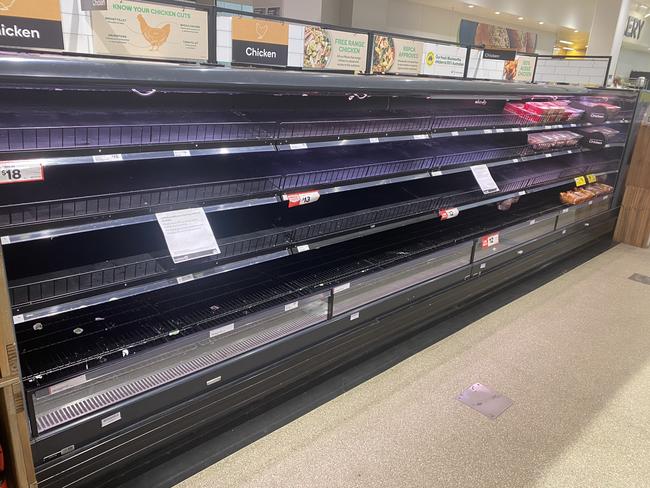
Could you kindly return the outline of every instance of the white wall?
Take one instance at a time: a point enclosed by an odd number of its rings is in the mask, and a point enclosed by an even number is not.
[[[352,23],[353,27],[413,35],[457,42],[461,18],[495,24],[495,21],[461,14],[457,12],[438,8],[406,0],[354,0]],[[555,33],[527,29],[538,34],[537,52],[541,54],[552,54],[555,41]],[[501,23],[506,27],[520,28],[522,27],[514,24]]]
[[[320,22],[321,18],[322,0],[282,0],[282,16],[290,18],[308,21]]]
[[[322,3],[321,16],[321,20],[323,23],[337,25],[343,25],[341,18],[341,0],[323,0]],[[346,0],[342,1],[346,3]],[[348,1],[348,3],[352,3]]]
[[[633,70],[650,71],[650,51],[641,51],[630,49],[623,47],[620,53],[616,70],[616,75],[624,78],[628,78],[631,71]]]

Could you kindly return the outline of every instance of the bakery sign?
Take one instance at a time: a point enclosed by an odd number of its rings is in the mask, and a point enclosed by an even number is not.
[[[36,48],[61,50],[64,48],[60,5],[58,0],[0,0],[0,45],[23,48]]]
[[[631,38],[636,40],[640,39],[642,30],[645,24],[645,20],[633,16],[629,16],[624,34],[625,37]]]
[[[289,27],[286,23],[251,18],[233,17],[232,22],[232,62],[244,64],[286,67],[288,59]]]

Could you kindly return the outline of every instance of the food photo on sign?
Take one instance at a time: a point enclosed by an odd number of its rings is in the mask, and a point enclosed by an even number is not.
[[[367,54],[368,38],[367,34],[356,33],[322,28],[317,26],[304,26],[304,35],[303,69],[328,70],[361,72],[365,71]]]
[[[481,46],[490,49],[512,49],[522,53],[534,53],[536,48],[537,40],[537,34],[490,24],[483,23],[462,19],[459,32],[459,44]]]

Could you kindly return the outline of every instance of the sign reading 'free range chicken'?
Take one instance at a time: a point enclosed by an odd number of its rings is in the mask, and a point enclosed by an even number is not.
[[[232,17],[232,62],[250,65],[260,65],[286,67],[288,60],[289,26],[285,23],[240,17]]]

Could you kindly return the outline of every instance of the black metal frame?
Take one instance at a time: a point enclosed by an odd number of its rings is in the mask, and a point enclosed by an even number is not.
[[[580,222],[523,246],[517,247],[481,262],[459,269],[418,286],[381,300],[361,309],[362,321],[351,323],[348,313],[295,335],[268,345],[262,349],[204,372],[198,377],[157,394],[197,394],[194,398],[168,410],[120,428],[121,422],[101,429],[99,414],[90,430],[103,433],[103,440],[75,450],[67,456],[55,458],[38,466],[37,474],[41,488],[76,487],[90,483],[100,486],[115,482],[115,476],[128,476],[140,468],[133,463],[144,456],[150,460],[167,454],[167,449],[185,446],[194,439],[197,432],[215,432],[234,422],[248,409],[272,395],[276,396],[298,388],[308,379],[312,381],[411,332],[425,327],[456,309],[529,275],[539,268],[555,262],[613,230],[618,211],[614,210],[586,222]],[[70,431],[40,439],[33,449],[37,460],[75,441]],[[131,409],[145,415],[147,402],[156,402],[152,394],[149,399],[131,402],[120,409],[124,420],[128,422]],[[195,386],[218,376],[235,379],[200,395]]]

